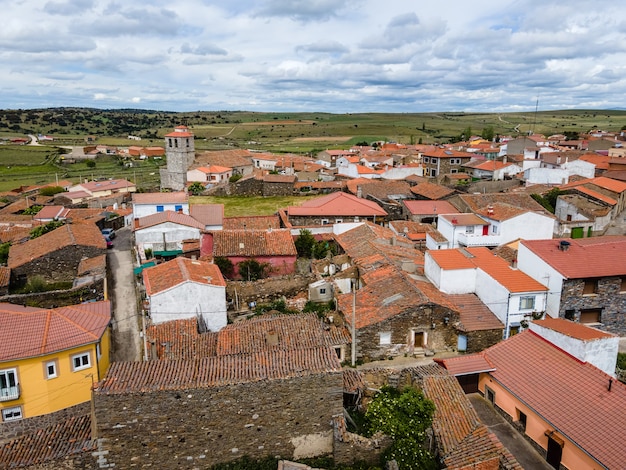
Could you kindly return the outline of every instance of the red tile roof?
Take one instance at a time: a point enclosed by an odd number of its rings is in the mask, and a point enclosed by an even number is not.
[[[570,337],[584,341],[594,340],[598,339],[614,337],[615,335],[575,322],[559,318],[553,318],[547,317],[542,320],[536,320],[532,322],[539,326],[553,330]]]
[[[618,201],[615,199],[601,193],[588,187],[583,185],[578,186],[574,187],[575,190],[605,203],[612,206],[616,205]]]
[[[475,169],[486,171],[495,171],[513,165],[509,162],[505,163],[501,161],[492,160],[482,161],[479,165],[473,166],[474,170]]]
[[[626,236],[603,236],[580,239],[566,239],[570,244],[567,251],[559,250],[560,240],[521,240],[520,243],[568,279],[575,279],[612,276],[626,276]]]
[[[335,192],[328,195],[306,201],[301,206],[290,206],[287,213],[291,216],[326,216],[330,217],[337,216],[361,216],[365,217],[380,216],[384,217],[388,214],[375,202],[353,196],[343,192]]]
[[[587,453],[607,468],[622,468],[626,458],[626,412],[626,385],[616,380],[590,364],[580,362],[531,331],[525,331],[491,347],[481,353],[496,369],[491,376],[517,398],[549,422],[556,431],[577,444]],[[608,391],[609,380],[613,381],[611,391]]]
[[[111,306],[109,301],[101,301],[51,309],[40,309],[16,306],[9,304],[0,304],[0,332],[2,332],[2,341],[0,341],[0,361],[21,359],[49,354],[67,349],[98,342],[111,321]]]
[[[378,252],[378,246],[385,244],[389,245],[394,239],[399,243],[406,243],[406,240],[396,234],[390,229],[368,222],[360,225],[337,236],[336,240],[347,255],[354,259],[356,259],[374,254]]]
[[[460,320],[459,329],[466,332],[489,330],[504,330],[504,325],[475,294],[454,294],[447,297],[455,306],[455,310],[460,311]]]
[[[423,154],[426,157],[449,158],[473,158],[474,154],[466,152],[458,151],[447,148],[437,147],[431,150],[424,151]]]
[[[65,206],[59,205],[54,205],[50,206],[45,206],[33,217],[38,220],[45,219],[58,219],[65,218],[69,210],[64,207]]]
[[[106,250],[106,243],[98,227],[92,223],[78,223],[76,224],[67,224],[60,227],[39,237],[18,245],[12,245],[9,252],[8,265],[12,269],[37,259],[62,248],[70,246],[88,246]]]
[[[280,228],[280,218],[276,215],[269,216],[257,216],[235,217],[227,217],[223,219],[223,230],[261,230],[276,229]]]
[[[500,221],[508,220],[531,211],[504,203],[497,202],[486,207],[476,210],[476,214],[493,220]]]
[[[132,193],[132,202],[135,204],[151,204],[174,203],[188,203],[189,196],[186,192],[182,191],[178,192],[167,192],[145,193]]]
[[[186,360],[135,362],[112,362],[106,378],[97,384],[94,390],[95,394],[122,394],[130,392],[149,392],[157,390],[182,390],[192,388],[205,388],[270,380],[287,379],[323,374],[341,373],[341,366],[334,349],[325,346],[315,348],[292,350],[259,351],[252,354],[220,356]]]
[[[158,212],[150,215],[135,219],[135,225],[132,229],[135,231],[151,227],[165,223],[171,223],[198,229],[203,230],[206,226],[189,215],[168,210],[162,212]]]
[[[205,226],[210,225],[222,225],[224,220],[224,204],[191,204],[189,208],[190,216]]]
[[[439,214],[455,214],[459,212],[453,205],[446,201],[426,200],[428,201],[420,200],[404,200],[402,201],[412,215],[436,216]]]
[[[432,183],[428,182],[424,182],[416,185],[411,188],[411,192],[416,195],[421,196],[430,200],[435,200],[442,199],[451,195],[455,193],[456,191],[447,187]]]
[[[144,269],[142,273],[147,295],[153,295],[187,282],[222,287],[227,286],[217,265],[203,261],[193,260],[182,257],[177,258],[155,266]]]
[[[479,217],[473,213],[461,213],[459,214],[442,214],[438,216],[450,222],[451,224],[460,226],[477,225],[490,225],[490,223]]]
[[[297,251],[290,230],[284,229],[277,230],[226,230],[211,232],[214,239],[213,252],[213,256],[244,256],[248,257],[257,256],[297,256]]]
[[[188,360],[201,357],[208,357],[216,355],[218,333],[214,332],[199,333],[197,318],[193,318],[169,321],[149,326],[146,333],[148,341],[155,350],[156,358],[164,360]]]
[[[498,202],[508,204],[511,206],[517,207],[553,216],[553,215],[546,210],[528,194],[523,192],[509,192],[505,193],[492,193],[470,194],[460,194],[456,196],[461,204],[455,204],[463,211],[468,211],[475,212],[485,208]]]

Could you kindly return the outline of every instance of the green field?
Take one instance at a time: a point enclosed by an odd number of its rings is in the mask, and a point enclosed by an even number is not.
[[[224,204],[224,213],[225,217],[235,217],[259,215],[273,215],[280,209],[286,208],[289,206],[298,206],[308,200],[320,196],[264,197],[260,197],[254,198],[254,204],[251,204],[251,198],[243,196],[215,197],[198,196],[194,197],[190,197],[190,203],[220,204]]]

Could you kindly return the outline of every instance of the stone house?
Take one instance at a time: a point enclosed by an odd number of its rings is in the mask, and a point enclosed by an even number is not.
[[[61,282],[72,282],[76,276],[79,264],[86,258],[94,258],[106,253],[106,243],[99,229],[94,223],[86,223],[67,224],[34,239],[10,247],[7,266],[11,269],[11,284],[22,285],[35,277],[41,277],[48,283]]]
[[[200,317],[203,328],[212,331],[217,331],[227,325],[226,284],[218,267],[211,263],[181,257],[144,269],[142,273],[148,308],[148,314],[154,324],[172,320]]]
[[[458,334],[457,339],[457,351],[461,352],[472,353],[481,351],[501,341],[504,335],[504,325],[492,311],[480,300],[476,294],[454,294],[447,297],[455,306],[457,311],[460,312],[459,322],[455,325]]]
[[[626,256],[626,236],[604,236],[581,239],[553,240],[521,240],[518,249],[518,269],[546,285],[550,292],[547,303],[547,314],[553,318],[563,318],[590,325],[618,335],[626,335]]]
[[[270,230],[226,230],[203,233],[201,244],[201,255],[212,258],[221,257],[229,259],[234,267],[234,277],[240,277],[245,280],[247,273],[240,273],[238,264],[243,261],[254,259],[260,263],[266,263],[270,266],[267,274],[271,276],[289,275],[295,272],[295,264],[297,256],[297,251],[290,230],[286,229]]]
[[[343,414],[343,377],[338,357],[330,347],[314,347],[306,349],[265,351],[185,360],[175,360],[126,363],[113,363],[105,379],[94,387],[94,411],[97,433],[106,465],[122,467],[132,460],[137,465],[162,467],[163,462],[171,462],[177,455],[184,460],[184,465],[209,467],[217,463],[232,461],[245,456],[254,459],[277,455],[283,458],[298,459],[333,454],[333,418]]]
[[[422,163],[424,170],[424,176],[436,177],[442,174],[455,173],[463,172],[463,165],[470,161],[475,155],[471,153],[454,150],[442,147],[437,148],[423,152],[422,157]]]
[[[291,196],[294,192],[294,186],[297,179],[296,175],[284,175],[268,174],[263,176],[263,196]]]
[[[459,212],[453,205],[446,201],[442,200],[403,200],[402,203],[405,208],[405,214],[408,219],[415,222],[425,223],[429,223],[431,224],[437,221],[437,217],[441,214],[458,214]]]
[[[254,166],[252,162],[252,157],[253,153],[245,149],[229,149],[231,150],[207,151],[198,154],[195,160],[193,167],[200,166],[209,166],[214,165],[233,169],[231,174],[236,175],[248,176],[254,173]]]

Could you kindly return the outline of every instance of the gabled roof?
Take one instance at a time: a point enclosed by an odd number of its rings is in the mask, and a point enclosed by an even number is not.
[[[448,158],[472,158],[475,156],[471,153],[453,150],[449,148],[436,147],[436,148],[429,150],[423,151],[423,156],[427,157]]]
[[[195,168],[195,170],[199,171],[206,174],[215,174],[226,173],[233,170],[231,169],[233,168],[216,165],[211,165],[207,167],[204,166]]]
[[[61,219],[66,218],[67,214],[70,209],[66,209],[63,205],[52,205],[50,206],[44,206],[33,218],[37,220],[57,219]]]
[[[309,200],[298,206],[290,206],[287,211],[290,216],[326,216],[330,217],[337,216],[361,216],[365,217],[382,216],[386,216],[387,212],[374,202],[366,199],[359,198],[343,192],[335,192],[324,196]]]
[[[203,357],[216,356],[218,332],[209,332],[199,333],[198,328],[198,320],[195,316],[193,318],[174,320],[150,325],[147,329],[147,340],[156,351],[157,358],[163,360],[188,360]]]
[[[72,348],[98,342],[104,333],[111,320],[111,306],[109,301],[101,301],[51,309],[41,309],[29,307],[23,307],[11,304],[0,304],[0,361],[16,360],[50,354]]]
[[[455,193],[456,191],[447,187],[433,183],[428,182],[424,182],[416,185],[411,188],[411,192],[419,196],[432,200],[442,199],[451,195]]]
[[[224,220],[224,204],[191,204],[189,208],[190,216],[205,226],[210,225],[222,225]]]
[[[175,128],[174,132],[169,133],[164,136],[166,137],[193,137],[193,133],[191,133],[187,127],[183,125],[180,125]]]
[[[114,179],[110,180],[96,181],[91,181],[77,185],[76,186],[81,188],[86,191],[91,193],[99,191],[104,191],[108,190],[115,191],[124,188],[126,189],[135,187],[135,184],[131,182],[124,179]]]
[[[460,226],[480,225],[482,226],[491,224],[473,213],[460,213],[458,214],[442,214],[438,217],[447,221],[453,225]]]
[[[144,269],[142,273],[147,295],[154,295],[160,293],[187,282],[191,282],[203,285],[221,287],[227,286],[217,265],[203,261],[193,260],[182,257],[177,258],[155,266]]]
[[[504,330],[504,325],[475,294],[456,294],[454,295],[448,295],[448,299],[456,306],[456,310],[460,311],[460,323],[459,328],[465,332],[489,330]]]
[[[135,225],[132,229],[135,231],[144,229],[165,223],[171,223],[175,224],[199,229],[201,231],[206,226],[189,215],[168,210],[167,211],[159,212],[135,219]]]
[[[502,169],[512,165],[514,164],[510,162],[505,163],[501,161],[491,160],[486,160],[475,166],[472,167],[477,170],[486,171],[494,171]]]
[[[364,223],[335,237],[336,240],[347,255],[354,259],[356,259],[374,254],[377,250],[373,243],[382,242],[389,244],[395,238],[401,240],[392,230],[372,223]]]
[[[11,246],[7,265],[12,269],[39,258],[65,247],[72,246],[87,246],[102,249],[106,249],[106,243],[98,227],[94,223],[86,223],[66,224],[54,230],[36,238],[20,244]]]
[[[520,243],[549,265],[568,279],[594,278],[612,276],[626,276],[626,236],[603,236],[580,239],[566,239],[570,244],[566,251],[560,250],[560,240],[522,240]]]
[[[280,218],[276,215],[272,215],[268,216],[257,216],[235,217],[227,217],[223,219],[223,230],[261,230],[276,229],[280,228]]]
[[[240,256],[296,256],[297,252],[295,246],[290,230],[286,229],[281,229],[277,230],[224,230],[211,232],[214,240],[213,251],[213,256],[221,256],[225,257]]]
[[[606,338],[610,338],[616,335],[590,327],[576,322],[558,318],[545,317],[544,319],[532,321],[533,323],[542,327],[547,328],[560,333],[569,337],[583,341],[591,341]]]
[[[229,150],[207,151],[198,154],[195,159],[195,164],[199,166],[217,165],[230,168],[252,166],[253,164],[251,158],[253,154],[248,150],[244,149],[233,149]]]
[[[459,212],[452,204],[447,201],[437,200],[403,200],[402,202],[407,208],[410,213],[414,215],[431,215],[435,217],[439,214],[454,214]]]
[[[573,441],[589,455],[607,468],[622,468],[626,458],[626,448],[623,444],[626,440],[626,385],[616,380],[590,364],[581,362],[531,331],[525,331],[478,353],[496,369],[490,375],[513,395],[550,423],[555,431]],[[468,360],[473,360],[473,356],[465,356]],[[611,380],[611,391],[607,390]],[[448,359],[443,360],[447,367]]]
[[[475,212],[485,208],[496,203],[503,203],[524,209],[549,215],[552,215],[528,194],[523,192],[507,192],[508,193],[460,194],[455,196],[456,201],[452,201],[457,208],[461,211],[468,211]]]
[[[188,203],[189,196],[186,192],[182,191],[178,192],[165,192],[143,193],[132,193],[132,200],[133,204],[158,204],[169,203],[173,204],[178,203]]]
[[[497,202],[486,207],[476,210],[476,214],[492,220],[501,221],[508,220],[529,212],[533,212],[526,209],[514,206],[506,203]]]

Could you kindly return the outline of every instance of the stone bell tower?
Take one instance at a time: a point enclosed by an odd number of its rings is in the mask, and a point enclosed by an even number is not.
[[[160,169],[161,183],[161,189],[171,189],[177,191],[185,189],[187,181],[186,173],[194,161],[195,155],[194,137],[187,127],[182,125],[176,127],[174,131],[165,135],[165,148],[167,163],[166,169]]]

